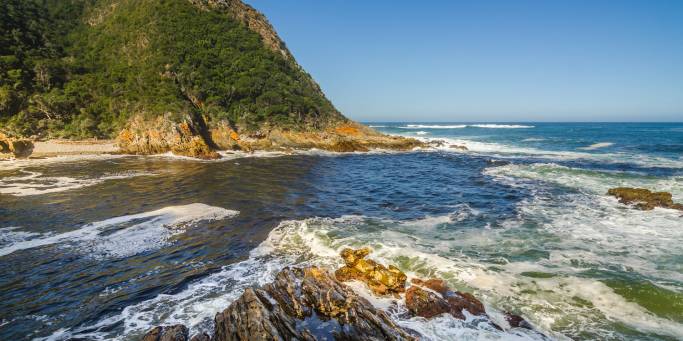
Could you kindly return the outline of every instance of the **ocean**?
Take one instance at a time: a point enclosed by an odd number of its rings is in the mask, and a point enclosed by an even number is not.
[[[395,265],[412,277],[438,277],[447,280],[451,287],[470,292],[483,301],[491,318],[500,319],[506,311],[521,315],[537,329],[500,330],[477,318],[458,320],[446,315],[429,320],[402,315],[402,303],[390,311],[399,324],[434,340],[683,340],[683,211],[659,208],[647,212],[629,208],[606,194],[608,188],[624,186],[671,192],[675,201],[683,203],[683,123],[372,123],[367,124],[385,133],[441,142],[438,147],[414,151],[337,154],[317,151],[294,153],[225,153],[220,161],[201,161],[168,155],[148,156],[97,155],[0,162],[0,340],[138,340],[151,326],[184,323],[194,332],[210,331],[214,315],[228,306],[246,287],[267,283],[284,266],[321,265],[333,270],[343,264],[338,252],[345,247],[372,247],[371,259]],[[351,286],[378,306],[389,307],[392,299],[373,297],[361,284]]]

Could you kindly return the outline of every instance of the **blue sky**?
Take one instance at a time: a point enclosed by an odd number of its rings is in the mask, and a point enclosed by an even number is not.
[[[348,117],[362,121],[683,121],[683,1],[434,1],[246,0],[267,16],[298,61],[320,84],[333,103]]]

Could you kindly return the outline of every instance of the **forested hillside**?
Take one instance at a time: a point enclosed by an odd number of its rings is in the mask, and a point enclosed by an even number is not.
[[[208,122],[224,122],[243,131],[256,130],[264,126],[298,130],[318,129],[346,120],[325,97],[311,77],[301,69],[262,15],[237,0],[2,0],[0,7],[0,130],[19,136],[77,138],[112,138],[125,127],[130,118],[136,116],[151,118],[163,115],[178,121],[185,117],[201,117]]]

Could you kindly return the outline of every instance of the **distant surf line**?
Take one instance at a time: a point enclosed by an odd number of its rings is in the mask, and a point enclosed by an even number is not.
[[[404,126],[400,126],[399,128],[408,129],[460,129],[469,127],[474,128],[499,129],[522,129],[535,128],[535,126],[525,125],[496,124],[470,124],[448,125],[435,125],[413,124],[409,124]]]

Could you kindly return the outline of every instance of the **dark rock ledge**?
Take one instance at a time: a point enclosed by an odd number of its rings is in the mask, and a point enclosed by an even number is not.
[[[410,315],[430,318],[443,314],[449,314],[456,318],[465,319],[464,311],[484,319],[489,319],[483,304],[471,294],[450,289],[444,280],[436,279],[413,279],[406,291],[407,276],[394,266],[387,267],[365,258],[371,251],[366,248],[357,250],[345,249],[341,254],[346,264],[333,275],[328,271],[319,267],[285,268],[277,274],[273,282],[260,287],[249,288],[225,310],[216,315],[213,335],[199,334],[189,339],[188,329],[182,325],[155,327],[143,337],[143,341],[219,341],[246,340],[419,340],[421,335],[397,325],[385,312],[376,308],[367,300],[357,294],[341,281],[356,280],[366,283],[374,294],[398,297],[404,292],[406,305]],[[532,329],[531,325],[518,315],[507,314],[506,319],[511,327]],[[498,326],[489,320],[492,325]]]

